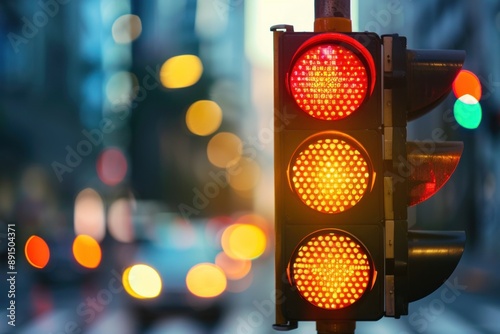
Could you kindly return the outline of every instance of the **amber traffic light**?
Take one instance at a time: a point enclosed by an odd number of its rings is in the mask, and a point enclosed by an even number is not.
[[[289,269],[291,284],[296,287],[302,297],[313,305],[323,309],[342,309],[350,306],[363,297],[364,293],[370,289],[372,283],[376,278],[370,253],[362,243],[353,236],[343,231],[332,229],[325,229],[310,234],[300,242],[289,263]]]
[[[304,204],[317,211],[329,214],[341,213],[355,206],[363,197],[365,192],[371,190],[371,185],[373,169],[369,156],[360,143],[353,138],[339,132],[327,131],[307,138],[298,148],[293,156],[288,170],[291,187]]]

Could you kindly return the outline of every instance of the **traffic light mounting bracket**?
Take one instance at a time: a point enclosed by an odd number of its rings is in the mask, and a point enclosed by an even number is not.
[[[398,318],[402,315],[408,315],[408,302],[406,297],[408,289],[408,246],[407,231],[408,231],[406,198],[408,189],[407,179],[399,175],[399,164],[402,159],[406,159],[406,101],[405,97],[406,89],[406,38],[393,33],[393,35],[381,35],[383,48],[383,78],[384,82],[383,99],[384,154],[385,169],[384,181],[385,247],[385,316]]]

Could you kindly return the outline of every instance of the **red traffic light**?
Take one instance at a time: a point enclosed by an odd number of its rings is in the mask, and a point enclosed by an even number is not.
[[[287,83],[291,94],[301,110],[316,118],[324,120],[337,120],[347,117],[357,109],[373,91],[375,85],[376,75],[374,61],[369,51],[360,43],[351,37],[336,33],[325,33],[311,38],[298,49],[292,60]]]

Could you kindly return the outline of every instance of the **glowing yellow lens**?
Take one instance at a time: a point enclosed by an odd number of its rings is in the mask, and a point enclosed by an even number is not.
[[[359,144],[353,140],[335,133],[331,133],[325,136],[306,141],[297,152],[292,160],[289,173],[292,188],[302,201],[311,208],[320,212],[331,214],[340,213],[356,205],[362,198],[371,182],[371,172],[367,159],[361,152],[363,151]]]
[[[344,233],[331,229],[317,232],[305,238],[295,252],[289,265],[290,275],[293,284],[304,299],[317,307],[325,309],[341,309],[352,305],[362,297],[366,290],[372,286],[373,270],[368,252],[360,242]]]

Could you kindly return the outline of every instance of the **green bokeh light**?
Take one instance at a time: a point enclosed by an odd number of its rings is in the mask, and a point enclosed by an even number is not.
[[[454,109],[454,115],[457,122],[463,127],[469,129],[476,129],[481,122],[482,116],[482,109],[480,104],[473,96],[467,95],[462,97],[455,102]]]

